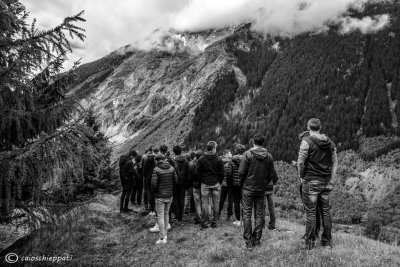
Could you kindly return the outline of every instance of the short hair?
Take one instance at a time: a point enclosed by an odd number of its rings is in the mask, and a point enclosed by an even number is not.
[[[159,148],[160,152],[164,154],[168,151],[168,146],[164,144],[165,145],[161,145]]]
[[[320,131],[322,126],[321,123],[321,121],[317,118],[311,118],[308,122],[307,124],[310,129],[310,130],[315,131]]]
[[[206,146],[207,151],[211,151],[215,148],[217,147],[217,143],[214,141],[209,141]]]
[[[136,154],[135,161],[137,163],[141,162],[142,158],[142,155],[138,154],[137,156]]]
[[[151,145],[147,150],[146,152],[150,152],[148,151],[152,152],[153,151],[153,147]]]
[[[130,150],[129,153],[129,157],[133,158],[137,156],[137,152],[134,150]]]
[[[153,151],[156,155],[160,150],[158,148],[154,148]]]
[[[179,145],[175,145],[177,146],[174,146],[172,150],[175,155],[181,155],[182,151],[181,147]]]
[[[158,161],[165,160],[165,156],[162,154],[158,154],[155,156],[155,160]]]
[[[240,155],[244,153],[246,150],[245,146],[241,144],[237,144],[235,147],[235,152],[236,154],[240,154]]]
[[[253,138],[254,142],[254,144],[259,146],[263,145],[265,141],[265,137],[260,133],[256,133]]]
[[[199,159],[203,154],[203,150],[199,149],[196,151],[196,159]]]

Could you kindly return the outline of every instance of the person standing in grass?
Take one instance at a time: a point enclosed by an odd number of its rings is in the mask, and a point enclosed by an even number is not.
[[[249,150],[245,152],[241,161],[239,168],[240,183],[242,190],[243,220],[244,222],[244,232],[243,236],[246,243],[246,248],[251,249],[255,246],[259,246],[262,235],[262,231],[265,223],[265,193],[271,180],[275,180],[277,175],[274,168],[273,158],[263,146],[265,138],[262,134],[258,133],[253,138],[253,147]],[[252,212],[254,206],[255,228],[252,227]]]
[[[169,222],[169,213],[170,207],[173,199],[174,185],[178,182],[178,178],[174,168],[170,165],[168,161],[163,154],[158,154],[155,158],[156,166],[153,171],[151,183],[155,198],[156,208],[160,236],[156,244],[163,244],[167,243],[167,229]]]
[[[224,165],[222,160],[216,155],[217,143],[214,141],[209,141],[206,146],[206,151],[203,156],[200,157],[198,161],[197,175],[199,176],[201,182],[202,208],[202,219],[203,219],[201,227],[204,229],[209,227],[216,228],[219,217],[219,206],[220,190],[220,186],[224,178]],[[212,216],[210,213],[211,208],[210,197],[212,202]]]
[[[243,156],[243,154],[246,150],[244,145],[238,144],[235,147],[234,151],[235,155],[233,156],[231,161],[230,163],[232,171],[232,196],[233,200],[234,212],[236,220],[232,223],[236,226],[240,226],[240,219],[241,215],[240,208],[242,195],[241,192],[239,174],[239,168],[241,160]]]
[[[196,216],[194,220],[195,224],[200,224],[202,221],[202,213],[201,192],[201,182],[199,177],[196,172],[196,171],[198,167],[198,159],[203,155],[203,151],[199,149],[199,150],[196,151],[195,156],[192,160],[189,165],[189,180],[193,188],[193,196],[195,204]]]
[[[132,205],[135,205],[139,208],[142,202],[143,182],[142,169],[141,163],[142,157],[142,156],[138,154],[135,158],[135,165],[134,169],[135,173],[135,185],[133,188],[131,196],[131,201]]]
[[[320,133],[322,127],[321,122],[318,118],[313,118],[308,121],[307,126],[310,135],[303,138],[300,147],[298,161],[297,160],[299,176],[303,179],[302,186],[302,198],[306,214],[306,227],[305,244],[307,249],[312,249],[315,247],[316,233],[316,220],[317,206],[319,207],[322,219],[323,231],[321,241],[321,246],[332,246],[332,237],[331,233],[332,225],[329,196],[333,188],[332,181],[336,178],[337,164],[337,154],[335,144],[326,136]]]
[[[185,157],[181,153],[182,151],[180,145],[173,146],[173,152],[175,155],[174,159],[175,165],[176,170],[178,175],[178,182],[175,187],[174,190],[173,211],[176,216],[178,221],[182,221],[183,217],[183,213],[185,204],[185,195],[189,169],[189,165]]]
[[[135,186],[135,175],[133,159],[137,154],[136,151],[132,150],[126,155],[122,155],[119,160],[119,168],[122,191],[120,202],[120,212],[131,212],[132,210],[128,208],[129,202],[133,187]]]
[[[221,186],[221,190],[219,206],[219,216],[221,216],[221,213],[223,209],[226,199],[228,199],[227,212],[227,221],[231,221],[231,220],[233,213],[233,201],[231,192],[232,184],[232,180],[233,172],[231,162],[231,154],[230,152],[228,153],[223,153],[225,154],[222,158],[224,165],[225,171],[225,175]]]

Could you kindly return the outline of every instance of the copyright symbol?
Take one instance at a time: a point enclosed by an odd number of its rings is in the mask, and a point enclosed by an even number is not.
[[[16,263],[18,260],[18,255],[14,253],[8,253],[5,257],[5,261],[8,263]]]

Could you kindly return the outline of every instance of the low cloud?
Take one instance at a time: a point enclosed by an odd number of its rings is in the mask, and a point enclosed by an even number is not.
[[[356,19],[347,17],[349,8],[361,10],[368,0],[145,0],[76,0],[72,1],[56,0],[43,0],[37,1],[21,0],[31,12],[31,17],[36,17],[40,26],[46,28],[57,25],[66,16],[85,10],[84,16],[88,21],[80,26],[86,29],[87,38],[82,49],[77,49],[71,57],[72,61],[82,56],[84,62],[91,61],[128,44],[139,49],[150,49],[159,45],[161,37],[172,29],[180,31],[199,31],[230,26],[252,21],[253,29],[263,34],[286,35],[294,35],[305,32],[326,30],[329,24],[339,22],[342,34],[357,30],[366,33],[379,30],[389,23],[389,16],[386,15]],[[74,43],[74,47],[81,47]]]

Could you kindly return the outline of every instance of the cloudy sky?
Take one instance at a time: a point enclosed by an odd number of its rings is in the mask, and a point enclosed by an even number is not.
[[[253,21],[254,29],[262,33],[283,34],[295,34],[307,31],[325,30],[327,22],[337,21],[342,24],[342,30],[346,32],[358,29],[366,32],[384,27],[388,21],[388,17],[368,18],[357,20],[346,18],[346,12],[349,7],[362,8],[364,0],[21,0],[31,14],[31,18],[37,18],[39,27],[48,28],[57,25],[65,17],[85,10],[84,18],[88,21],[81,26],[86,29],[87,38],[84,43],[76,41],[73,42],[74,52],[70,57],[71,61],[82,57],[82,62],[88,62],[99,58],[125,45],[132,44],[142,49],[148,49],[156,37],[154,30],[159,29],[159,33],[171,29],[195,31],[238,24],[242,22]]]

